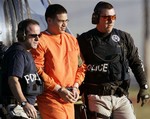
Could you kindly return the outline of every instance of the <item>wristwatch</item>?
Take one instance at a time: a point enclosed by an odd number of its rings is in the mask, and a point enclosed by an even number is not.
[[[26,105],[27,101],[23,101],[22,103],[21,101],[21,107],[24,107]]]
[[[148,89],[150,87],[146,84],[145,84],[140,87],[143,89]]]

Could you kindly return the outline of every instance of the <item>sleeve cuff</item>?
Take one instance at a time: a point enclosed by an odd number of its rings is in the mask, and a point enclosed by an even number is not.
[[[58,92],[58,90],[62,87],[60,85],[56,85],[53,90],[53,91]]]
[[[76,83],[72,86],[75,88],[79,88],[79,84],[77,83]]]

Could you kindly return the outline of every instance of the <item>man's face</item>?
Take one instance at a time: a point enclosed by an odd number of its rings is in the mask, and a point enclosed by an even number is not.
[[[63,13],[61,14],[57,14],[55,18],[54,19],[48,18],[48,29],[51,34],[55,34],[55,35],[64,33],[65,32],[67,27],[68,21],[67,13]]]
[[[27,35],[26,46],[28,49],[35,48],[33,49],[37,48],[38,42],[40,35],[40,26],[36,24],[32,24],[28,26],[27,29]]]
[[[102,11],[100,15],[99,22],[97,25],[97,28],[100,32],[105,33],[110,33],[112,30],[114,26],[116,18],[116,15],[114,9],[106,9],[102,10]]]

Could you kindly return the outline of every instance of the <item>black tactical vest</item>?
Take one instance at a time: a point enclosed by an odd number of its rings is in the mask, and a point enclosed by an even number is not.
[[[120,35],[118,30],[114,28],[111,34],[106,34],[108,35],[101,34],[95,29],[92,30],[82,35],[81,36],[78,40],[79,42],[80,48],[84,58],[87,65],[87,72],[85,78],[85,82],[88,83],[93,83],[98,84],[112,82],[129,79],[128,64],[127,60],[126,59],[126,50],[124,40]],[[83,39],[85,40],[80,40],[80,38]]]

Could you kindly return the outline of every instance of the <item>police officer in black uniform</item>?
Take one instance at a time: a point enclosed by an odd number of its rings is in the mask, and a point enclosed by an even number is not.
[[[130,84],[129,67],[131,68],[135,76],[140,88],[137,98],[137,102],[142,101],[142,107],[146,103],[149,98],[148,86],[144,71],[143,66],[138,54],[138,50],[135,46],[132,38],[129,34],[125,32],[114,28],[114,24],[116,19],[116,15],[113,6],[109,3],[101,1],[95,7],[94,12],[92,16],[92,24],[96,24],[96,28],[82,34],[77,38],[79,43],[80,48],[84,58],[87,65],[87,70],[83,87],[81,89],[83,88],[85,96],[85,102],[88,108],[89,114],[90,114],[89,119],[109,119],[112,114],[112,119],[136,119],[130,102],[128,98],[128,89]]]
[[[30,19],[28,19],[21,21],[18,25],[18,29],[17,34],[18,42],[14,43],[13,45],[9,47],[5,54],[3,58],[2,67],[2,92],[3,104],[8,107],[11,104],[17,104],[13,111],[15,112],[15,113],[8,112],[11,116],[15,116],[19,118],[36,118],[37,116],[37,111],[34,105],[36,101],[36,96],[42,93],[43,87],[42,82],[37,73],[33,58],[30,52],[31,47],[32,48],[37,48],[38,40],[40,36],[40,27],[38,22],[34,20]],[[19,110],[22,109],[22,111]]]

